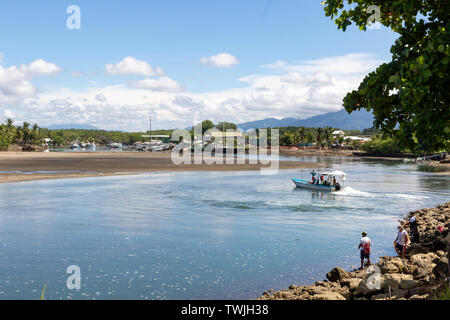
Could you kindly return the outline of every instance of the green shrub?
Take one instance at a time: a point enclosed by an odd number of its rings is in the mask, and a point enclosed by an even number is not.
[[[375,136],[373,140],[368,142],[363,145],[362,149],[367,152],[372,153],[388,154],[401,152],[401,151],[398,144],[393,138],[389,138],[383,139]]]
[[[447,286],[446,286],[440,291],[431,299],[435,300],[450,300],[450,288],[447,283]]]

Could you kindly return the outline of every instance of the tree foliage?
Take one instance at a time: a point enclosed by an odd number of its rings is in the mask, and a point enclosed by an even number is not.
[[[24,122],[22,126],[14,126],[14,121],[11,119],[7,119],[5,124],[0,124],[0,149],[7,149],[9,145],[14,144],[23,145],[21,146],[30,145],[41,145],[43,142],[43,133],[41,128],[35,123],[31,128],[29,123]]]
[[[401,152],[406,150],[401,150],[399,146],[397,141],[393,138],[387,138],[383,139],[381,136],[377,136],[372,139],[373,140],[366,143],[362,146],[362,150],[363,150],[369,153],[388,154],[396,153]]]
[[[221,131],[226,132],[228,130],[237,130],[237,125],[233,123],[227,122],[220,122],[214,127],[217,129]]]
[[[344,99],[344,107],[349,112],[362,109],[372,110],[375,118],[374,126],[381,129],[384,135],[395,138],[400,146],[430,152],[450,148],[450,87],[448,82],[449,76],[450,49],[449,44],[450,16],[450,4],[448,0],[329,0],[323,1],[326,15],[332,17],[340,30],[344,31],[353,24],[366,31],[371,13],[368,6],[375,5],[380,9],[380,23],[400,35],[391,48],[392,61],[383,64],[364,78],[358,89],[348,94]]]

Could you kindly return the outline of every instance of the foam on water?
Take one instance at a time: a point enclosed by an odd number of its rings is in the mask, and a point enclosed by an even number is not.
[[[377,196],[375,193],[366,192],[357,190],[351,187],[345,187],[343,190],[335,192],[334,194],[340,196],[347,196],[364,197],[373,198]]]

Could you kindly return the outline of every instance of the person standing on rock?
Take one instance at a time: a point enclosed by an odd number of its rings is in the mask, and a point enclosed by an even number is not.
[[[396,240],[394,242],[395,249],[399,257],[404,258],[406,252],[406,248],[409,241],[408,233],[404,230],[402,226],[398,226],[398,232]]]
[[[368,265],[370,265],[370,255],[371,239],[367,237],[367,233],[366,232],[362,232],[362,237],[359,244],[358,249],[360,249],[361,265],[361,270],[365,269],[364,268],[364,259],[367,259]]]
[[[418,230],[418,226],[416,217],[413,215],[410,219],[408,225],[409,223],[410,231],[410,236],[411,242],[415,243],[419,243],[420,241],[420,234]]]

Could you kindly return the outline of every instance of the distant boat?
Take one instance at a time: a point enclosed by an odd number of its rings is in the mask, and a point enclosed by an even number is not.
[[[70,146],[71,149],[80,149],[81,147],[77,142],[73,142]]]
[[[151,147],[151,149],[153,152],[162,151],[170,149],[170,144],[163,144],[159,145]]]
[[[96,145],[93,141],[92,143],[87,143],[86,146],[87,149],[95,150],[96,149]]]
[[[107,145],[108,148],[115,149],[122,149],[123,147],[122,143],[111,143]]]
[[[433,155],[425,156],[417,158],[416,161],[424,161],[431,160],[436,161],[445,160],[447,155],[447,153],[445,152],[443,153]]]
[[[315,190],[328,191],[338,191],[343,189],[346,176],[344,172],[340,171],[326,172],[316,172],[311,172],[312,177],[311,181],[303,180],[301,179],[291,178],[294,183],[298,188],[302,188]]]

